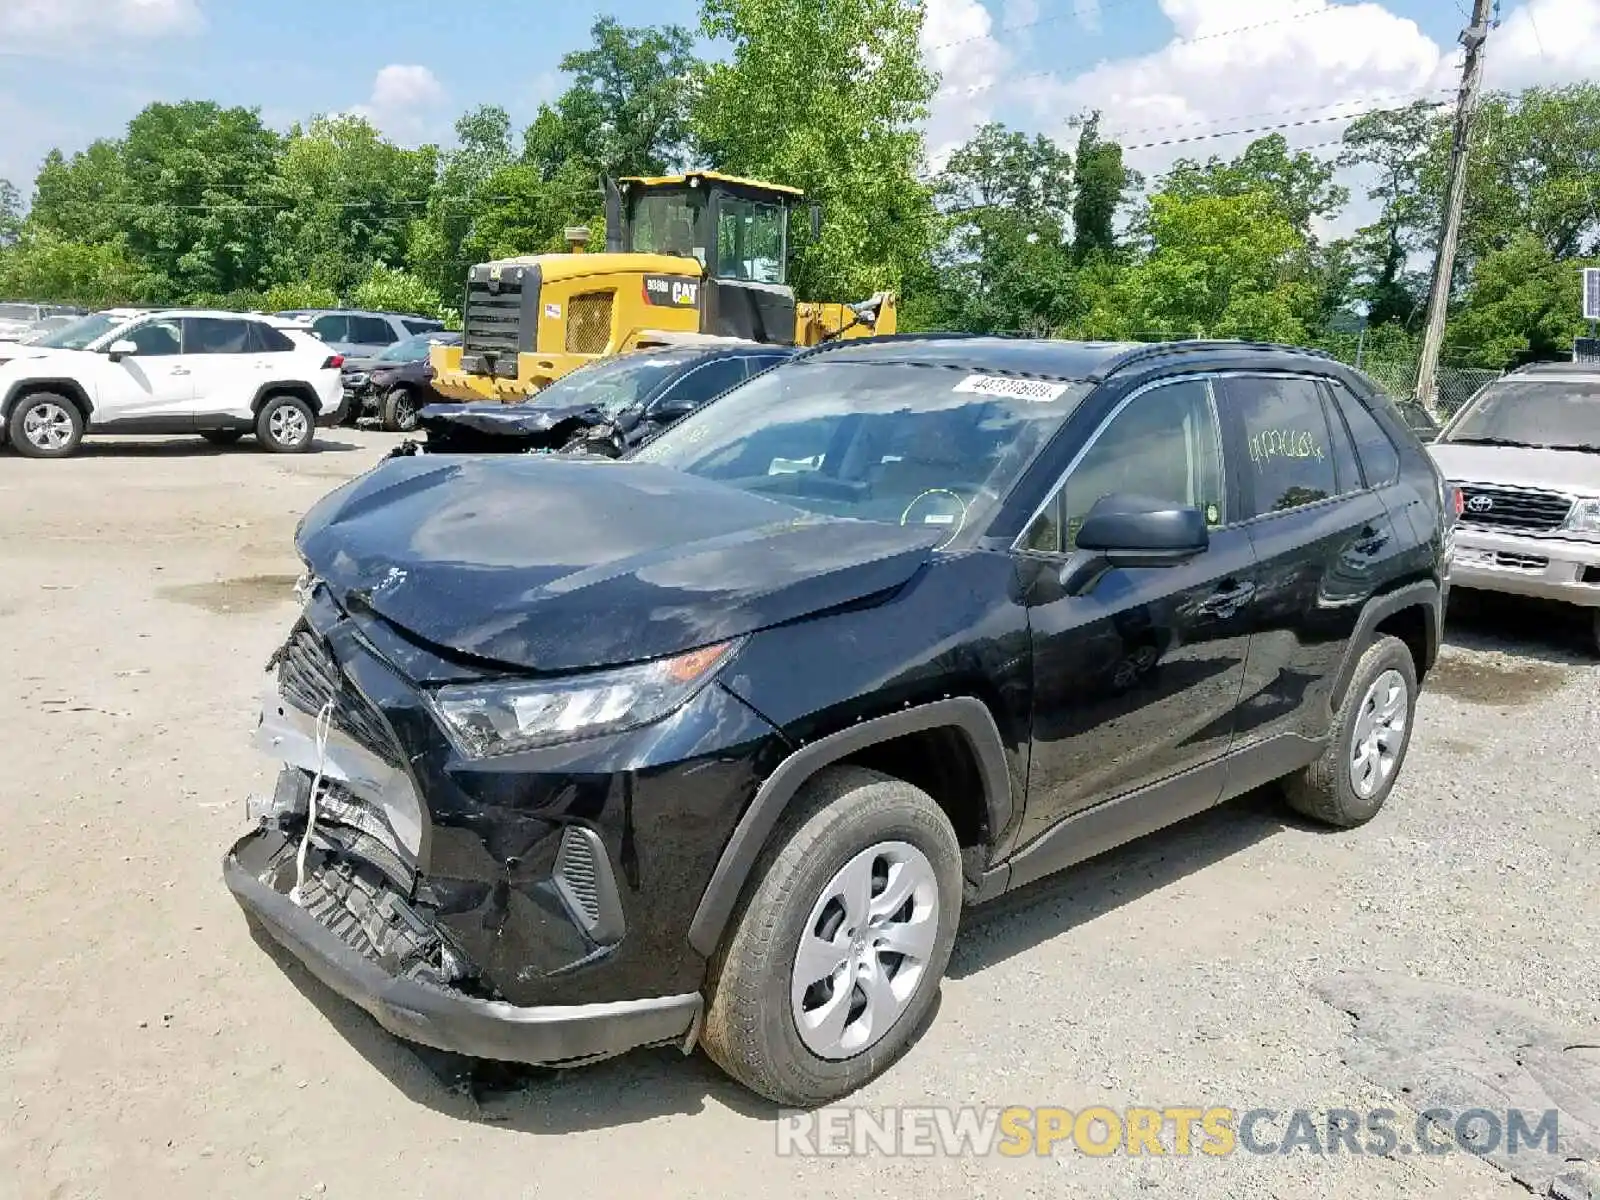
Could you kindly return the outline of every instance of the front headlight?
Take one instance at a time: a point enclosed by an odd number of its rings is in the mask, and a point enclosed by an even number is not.
[[[458,749],[470,758],[478,759],[631,729],[659,720],[689,700],[733,654],[739,642],[726,642],[665,659],[560,678],[492,682],[445,686],[432,694],[432,705]]]
[[[1570,531],[1600,536],[1600,498],[1580,499],[1572,508],[1564,527]]]

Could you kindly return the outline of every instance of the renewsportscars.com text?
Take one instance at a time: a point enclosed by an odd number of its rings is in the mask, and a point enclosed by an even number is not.
[[[1412,1118],[1388,1109],[1293,1110],[1188,1106],[1070,1109],[1014,1106],[1003,1108],[906,1107],[873,1109],[841,1107],[784,1112],[776,1125],[777,1153],[782,1156],[866,1156],[1025,1157],[1077,1153],[1095,1157],[1125,1154],[1130,1156],[1357,1155],[1542,1152],[1555,1155],[1559,1146],[1558,1111],[1429,1109]]]

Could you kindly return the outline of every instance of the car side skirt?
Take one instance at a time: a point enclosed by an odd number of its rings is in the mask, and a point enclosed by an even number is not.
[[[1017,852],[1007,862],[988,871],[970,903],[983,902],[1193,816],[1307,766],[1321,754],[1327,742],[1287,732],[1234,750],[1210,763],[1074,814]]]

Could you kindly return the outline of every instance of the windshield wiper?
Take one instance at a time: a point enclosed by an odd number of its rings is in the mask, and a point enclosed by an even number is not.
[[[1547,449],[1551,447],[1541,443],[1533,443],[1509,438],[1482,436],[1478,437],[1468,436],[1466,437],[1453,437],[1449,439],[1449,444],[1469,444],[1507,447]]]
[[[1594,443],[1574,443],[1572,444],[1550,444],[1546,448],[1559,451],[1570,451],[1590,453],[1600,453],[1600,444]]]

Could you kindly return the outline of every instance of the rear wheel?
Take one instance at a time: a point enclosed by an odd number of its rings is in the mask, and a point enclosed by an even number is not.
[[[257,439],[266,450],[277,453],[300,453],[308,451],[311,447],[314,435],[314,418],[310,408],[303,399],[292,395],[280,394],[269,398],[260,411],[256,424]]]
[[[385,396],[382,403],[382,424],[385,431],[412,432],[417,428],[417,415],[420,407],[416,393],[413,389],[401,386],[390,390]]]
[[[927,794],[900,780],[858,767],[837,767],[821,773],[802,791],[759,862],[735,922],[711,966],[708,1004],[701,1043],[713,1060],[745,1086],[778,1103],[817,1105],[845,1096],[886,1069],[909,1044],[932,1005],[951,952],[960,913],[962,882],[959,844],[948,819]]]
[[[1394,636],[1380,636],[1364,653],[1353,674],[1335,718],[1327,748],[1316,762],[1283,782],[1290,806],[1306,817],[1338,828],[1352,828],[1370,821],[1383,806],[1397,779],[1409,745],[1418,690],[1414,663],[1407,645]]]
[[[81,442],[84,429],[83,418],[76,405],[66,397],[57,393],[41,392],[21,398],[14,407],[8,424],[10,440],[20,455],[33,458],[62,458],[74,453]]]
[[[219,446],[230,446],[240,441],[243,436],[243,431],[230,429],[223,430],[209,430],[201,432],[201,436],[210,443]]]

